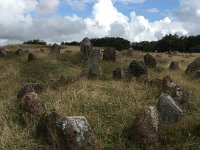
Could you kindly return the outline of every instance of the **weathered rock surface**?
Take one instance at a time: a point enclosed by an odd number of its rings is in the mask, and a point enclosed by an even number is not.
[[[42,91],[42,89],[43,89],[41,85],[37,83],[30,83],[28,84],[24,85],[26,86],[21,87],[21,88],[18,93],[17,98],[21,98],[27,94],[27,93],[34,92],[38,93]]]
[[[162,93],[162,94],[159,99],[157,106],[157,108],[161,117],[162,121],[163,122],[167,122],[172,123],[176,122],[183,116],[183,112],[180,106],[175,102],[171,96],[166,93]]]
[[[61,47],[57,44],[55,42],[50,48],[50,50],[51,54],[55,54],[56,55],[60,54]]]
[[[148,54],[147,53],[144,57],[144,62],[147,67],[154,68],[156,67],[156,60],[152,55]]]
[[[136,138],[146,142],[156,141],[158,137],[159,129],[159,116],[157,108],[153,106],[145,106],[145,107],[141,109],[137,115],[133,125],[130,137],[132,138]]]
[[[60,149],[75,150],[99,150],[100,148],[99,142],[98,141],[96,137],[92,132],[91,127],[87,121],[85,117],[81,116],[75,116],[73,117],[66,117],[59,119],[58,123],[57,124],[59,144],[58,146]]]
[[[32,61],[36,60],[36,56],[32,53],[29,53],[28,58],[28,62],[31,61]]]
[[[103,60],[111,61],[115,62],[116,60],[116,50],[113,48],[105,48],[105,49],[103,53]]]
[[[187,70],[186,68],[185,74],[190,75],[191,75],[196,71],[200,70],[200,57],[199,57],[195,59],[195,61],[188,65]]]
[[[59,141],[58,141],[57,124],[58,120],[61,118],[59,114],[56,113],[56,111],[51,111],[53,112],[46,113],[42,115],[37,126],[36,130],[36,134],[37,138],[39,138],[44,141],[48,143],[53,145],[55,148],[58,147]]]
[[[83,74],[86,74],[83,76],[86,76],[88,78],[101,77],[102,75],[102,70],[99,64],[100,49],[95,49],[91,51],[87,61],[87,68]]]
[[[37,125],[38,122],[41,116],[45,113],[46,113],[46,108],[44,102],[39,98],[38,94],[34,92],[29,92],[31,93],[28,93],[21,99],[20,104],[22,112],[21,114],[20,112],[20,118],[19,120],[21,124],[22,122],[22,125],[33,124]]]
[[[168,94],[169,95],[177,102],[178,102],[181,107],[185,109],[186,107],[187,109],[189,105],[188,102],[188,95],[186,91],[180,86],[176,84],[170,76],[167,76],[163,78],[163,92]]]
[[[139,77],[143,75],[147,75],[147,69],[144,64],[143,62],[134,60],[134,61],[131,62],[129,66],[129,73],[134,77]]]
[[[113,70],[113,79],[117,79],[115,80],[119,79],[122,79],[126,77],[128,73],[126,69],[122,68],[115,68],[117,69]]]
[[[179,63],[175,61],[171,62],[171,63],[169,67],[169,70],[172,71],[179,71],[180,70]]]
[[[86,61],[87,61],[89,57],[91,52],[92,52],[93,48],[92,43],[91,43],[89,38],[85,37],[87,38],[84,38],[81,42],[80,47],[80,51],[82,58]]]
[[[7,52],[5,48],[0,48],[0,57],[4,57],[7,56]]]

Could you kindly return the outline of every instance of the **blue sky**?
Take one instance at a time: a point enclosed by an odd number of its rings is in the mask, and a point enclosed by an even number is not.
[[[195,35],[200,34],[200,30],[199,26],[200,22],[200,4],[199,0],[166,0],[168,1],[160,0],[4,0],[0,0],[0,44],[15,43],[38,38],[49,42],[74,41],[80,41],[86,36],[90,38],[110,36],[118,36],[130,40],[131,42],[138,41],[153,41],[158,40],[167,34],[190,35]]]

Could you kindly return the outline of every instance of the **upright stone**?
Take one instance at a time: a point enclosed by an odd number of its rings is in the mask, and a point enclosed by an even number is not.
[[[159,116],[157,108],[153,106],[145,106],[145,107],[141,109],[137,115],[135,120],[134,121],[130,135],[130,138],[136,138],[143,141],[147,142],[151,142],[156,141],[158,137],[159,127]]]
[[[195,61],[188,65],[187,70],[186,68],[185,74],[190,75],[194,74],[194,72],[200,70],[200,57],[199,57],[195,59]]]
[[[93,49],[92,43],[91,43],[89,38],[85,37],[87,38],[84,38],[81,42],[80,47],[80,51],[82,58],[86,61],[87,61],[89,57],[91,52]]]
[[[115,62],[116,60],[116,50],[113,48],[105,48],[105,49],[103,53],[103,60],[111,61]]]
[[[129,68],[129,73],[134,77],[139,77],[143,75],[147,75],[147,69],[143,63],[144,62],[134,60],[130,63]]]
[[[152,55],[148,54],[147,53],[144,57],[144,62],[147,67],[154,68],[156,67],[156,60]]]
[[[100,53],[100,49],[95,49],[91,51],[89,56],[88,59],[87,64],[88,62],[88,78],[94,77],[98,77],[102,75],[102,71],[99,65],[99,59]]]
[[[159,99],[157,106],[157,108],[161,117],[162,121],[165,122],[173,123],[178,121],[183,115],[183,112],[179,105],[175,102],[171,96],[166,93],[162,93],[162,94]]]
[[[29,92],[31,93],[27,93],[22,99],[20,103],[21,109],[22,109],[22,113],[20,113],[20,117],[19,120],[21,124],[22,122],[22,125],[33,124],[37,125],[40,118],[45,112],[46,114],[46,107],[43,101],[39,98],[38,94],[34,92]]]
[[[171,63],[169,67],[169,70],[172,71],[179,71],[180,70],[179,63],[175,61],[171,62]]]
[[[57,44],[55,43],[51,46],[50,51],[52,54],[57,54],[55,55],[60,54],[61,47]]]
[[[28,56],[28,62],[31,61],[32,61],[36,60],[36,56],[32,53],[29,53]]]
[[[76,150],[97,150],[101,149],[98,141],[96,137],[93,132],[92,133],[91,127],[87,121],[87,120],[85,117],[81,116],[74,116],[72,117],[66,117],[59,119],[58,123],[57,121],[58,136],[59,146],[58,144],[59,149]]]

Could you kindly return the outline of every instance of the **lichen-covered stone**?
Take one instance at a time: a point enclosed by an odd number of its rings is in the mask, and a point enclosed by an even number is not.
[[[143,62],[134,60],[130,63],[129,68],[129,73],[134,77],[139,77],[143,75],[147,75],[147,68],[145,66]]]
[[[159,129],[159,116],[157,108],[154,106],[144,106],[146,107],[142,108],[136,116],[136,118],[133,125],[130,137],[132,138],[136,138],[143,141],[148,142],[156,141],[158,137]]]
[[[89,57],[91,52],[92,52],[93,48],[92,43],[91,43],[89,38],[85,37],[87,38],[84,38],[81,42],[80,47],[80,51],[82,58],[86,61],[87,61]]]
[[[166,93],[162,93],[162,94],[159,99],[157,106],[157,108],[161,117],[162,121],[165,122],[173,123],[178,121],[183,115],[183,112],[181,108],[178,104],[179,103],[176,103],[172,97]]]
[[[103,54],[103,60],[111,61],[115,62],[116,60],[116,49],[112,48],[105,48]]]
[[[51,55],[52,54],[57,54],[55,55],[60,54],[61,47],[57,44],[55,42],[50,48]]]
[[[171,63],[169,67],[169,70],[172,71],[179,71],[180,70],[179,63],[175,61],[171,62]]]
[[[73,117],[65,117],[60,119],[57,124],[58,130],[59,146],[57,146],[61,149],[74,150],[99,150],[100,148],[99,142],[98,141],[96,137],[92,132],[91,127],[88,123],[85,117],[81,116],[75,116]]]

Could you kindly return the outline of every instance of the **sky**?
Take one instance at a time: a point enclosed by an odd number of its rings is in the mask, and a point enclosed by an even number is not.
[[[167,34],[189,35],[196,35],[200,34],[200,0],[0,0],[0,45],[12,44],[35,39],[43,40],[52,43],[54,42],[59,43],[62,41],[81,41],[84,37],[95,38],[99,38],[108,36],[125,38],[132,42],[147,41],[153,41],[158,40]]]

